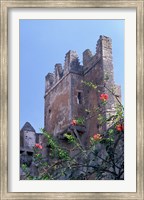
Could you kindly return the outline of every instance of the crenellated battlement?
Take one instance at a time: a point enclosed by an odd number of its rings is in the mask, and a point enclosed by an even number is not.
[[[83,63],[84,69],[85,71],[89,69],[92,66],[96,64],[99,60],[104,58],[104,57],[112,59],[112,42],[111,38],[104,36],[101,35],[98,40],[96,46],[96,50],[95,54],[92,54],[92,53],[90,49],[86,49],[83,53]]]
[[[55,65],[55,83],[60,79],[61,79],[63,75],[63,71],[64,71],[62,67],[62,64],[58,63],[56,64]]]
[[[96,49],[96,58],[98,59],[102,57],[107,56],[108,58],[108,54],[111,58],[112,56],[112,42],[111,38],[104,36],[101,35],[98,41],[97,40]]]
[[[52,87],[56,84],[57,84],[58,81],[62,79],[63,76],[70,72],[77,73],[82,73],[83,71],[83,66],[81,65],[80,64],[78,56],[76,52],[77,51],[73,51],[71,50],[67,52],[65,56],[64,66],[63,67],[61,63],[59,63],[55,64],[54,71],[54,73],[48,73],[45,78],[45,91],[47,91],[51,89],[51,87]]]
[[[99,40],[98,39],[96,46],[96,51],[94,55],[92,53],[90,49],[86,49],[83,53],[83,65],[80,64],[79,59],[79,58],[76,51],[69,50],[66,54],[65,57],[64,63],[63,67],[61,63],[59,63],[55,64],[54,71],[54,73],[48,73],[48,75],[46,77],[45,91],[47,91],[56,84],[58,83],[58,81],[62,79],[62,77],[71,72],[72,73],[77,73],[82,75],[98,62],[101,59],[107,59],[112,60],[112,42],[110,38],[105,36],[100,35]]]
[[[69,72],[72,68],[73,69],[78,70],[78,69],[80,66],[80,64],[78,56],[76,52],[77,51],[73,51],[71,50],[67,52],[65,57],[64,68],[65,73]]]
[[[83,53],[83,65],[86,66],[87,66],[87,65],[92,58],[93,57],[92,52],[88,49],[86,49]]]
[[[45,78],[45,91],[49,89],[50,89],[50,86],[51,88],[54,84],[55,78],[54,79],[54,74],[52,73],[48,73]]]

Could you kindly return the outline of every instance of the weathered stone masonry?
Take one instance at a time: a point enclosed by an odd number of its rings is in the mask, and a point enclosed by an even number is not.
[[[46,130],[56,136],[68,127],[69,127],[72,120],[73,119],[84,116],[87,120],[86,121],[86,134],[84,134],[82,139],[84,143],[90,135],[99,132],[99,126],[96,115],[88,119],[85,109],[91,110],[94,108],[99,106],[100,101],[99,97],[101,93],[107,93],[109,96],[109,100],[107,104],[104,109],[105,116],[106,115],[115,111],[115,99],[106,88],[112,88],[115,86],[116,91],[118,92],[118,96],[120,96],[120,87],[115,85],[114,80],[113,70],[112,55],[112,42],[110,38],[105,36],[100,36],[96,46],[96,54],[92,56],[92,52],[88,49],[83,52],[83,65],[80,64],[77,53],[74,51],[70,51],[66,54],[65,59],[64,66],[61,64],[56,64],[54,73],[48,73],[45,79],[45,111],[44,126]],[[100,86],[97,90],[93,90],[89,87],[82,83],[82,81],[88,81]],[[110,77],[105,83],[104,81],[106,76]],[[108,124],[104,125],[103,130],[107,129]],[[105,84],[105,87],[102,86]]]
[[[46,131],[54,135],[64,147],[70,150],[71,144],[67,143],[62,134],[72,130],[71,120],[81,117],[85,117],[86,122],[83,127],[77,126],[77,130],[76,134],[73,129],[73,131],[76,136],[79,140],[82,146],[88,145],[87,141],[89,141],[89,137],[96,133],[104,133],[106,129],[108,129],[111,123],[102,125],[104,126],[99,126],[98,115],[95,111],[96,108],[99,108],[100,104],[100,94],[107,93],[109,97],[107,104],[103,108],[103,115],[106,116],[115,112],[116,101],[107,88],[111,89],[114,88],[116,93],[121,100],[121,88],[114,83],[113,65],[112,58],[112,43],[111,39],[105,36],[100,36],[96,46],[96,53],[93,55],[91,51],[87,48],[83,53],[83,65],[80,64],[77,53],[71,50],[66,54],[65,59],[64,66],[58,62],[55,66],[54,73],[48,73],[45,78],[45,93],[44,97],[45,101],[44,110],[45,110],[44,117],[44,127]],[[47,162],[48,155],[50,151],[47,145],[47,141],[43,134],[38,134],[34,129],[29,122],[26,122],[20,131],[20,166],[25,163],[29,168],[30,174],[35,176],[38,175],[38,169],[32,161],[34,147],[37,142],[43,145],[42,153]],[[84,84],[84,82],[91,82],[98,86],[95,90]],[[21,167],[20,169],[21,179],[25,179],[25,174]],[[106,81],[105,80],[106,77],[110,77]],[[88,112],[89,109],[92,112]],[[71,152],[71,156],[72,154],[75,152]],[[83,134],[79,133],[83,132]]]

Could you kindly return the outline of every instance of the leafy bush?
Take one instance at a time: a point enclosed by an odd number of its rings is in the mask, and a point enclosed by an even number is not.
[[[41,130],[47,140],[47,143],[49,151],[47,161],[43,158],[42,153],[42,146],[38,144],[35,145],[34,150],[33,162],[35,166],[37,166],[38,171],[38,175],[32,175],[26,166],[27,165],[23,165],[23,171],[25,171],[26,175],[25,179],[34,180],[88,180],[92,179],[101,180],[105,179],[106,180],[119,180],[124,179],[124,109],[117,95],[115,94],[113,89],[109,89],[104,85],[102,86],[109,91],[109,94],[114,96],[117,101],[115,112],[111,115],[107,116],[103,115],[103,107],[106,106],[109,99],[109,95],[105,93],[101,93],[99,97],[100,103],[99,108],[91,110],[86,110],[86,112],[93,113],[94,111],[97,115],[97,119],[100,127],[109,122],[110,126],[106,132],[100,133],[96,133],[89,138],[89,146],[85,147],[84,148],[74,133],[77,132],[76,125],[83,126],[85,125],[85,120],[83,116],[81,118],[73,119],[71,123],[73,127],[73,131],[70,133],[64,133],[64,136],[67,140],[68,144],[70,144],[70,148],[63,147],[52,134],[49,133],[42,129]],[[83,84],[95,90],[97,90],[99,87],[90,82],[83,81]]]

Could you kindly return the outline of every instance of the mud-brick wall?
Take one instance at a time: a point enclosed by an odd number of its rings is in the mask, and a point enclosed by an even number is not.
[[[54,136],[56,136],[58,132],[59,132],[65,128],[69,123],[71,118],[70,105],[70,76],[68,75],[66,75],[59,81],[57,83],[54,87],[52,87],[46,95],[45,98],[45,128],[49,133],[53,133]]]

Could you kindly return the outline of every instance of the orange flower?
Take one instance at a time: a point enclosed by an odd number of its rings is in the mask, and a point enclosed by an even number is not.
[[[73,125],[77,125],[77,121],[76,120],[72,120],[71,124]]]
[[[102,136],[99,134],[95,134],[94,133],[93,138],[95,141],[102,139]]]
[[[100,99],[103,101],[107,101],[108,99],[108,94],[103,93],[103,94],[100,95]]]
[[[42,149],[42,146],[40,144],[36,143],[35,146],[37,148]]]
[[[120,124],[116,125],[116,130],[122,132],[120,131],[124,131],[124,125],[123,124]]]

